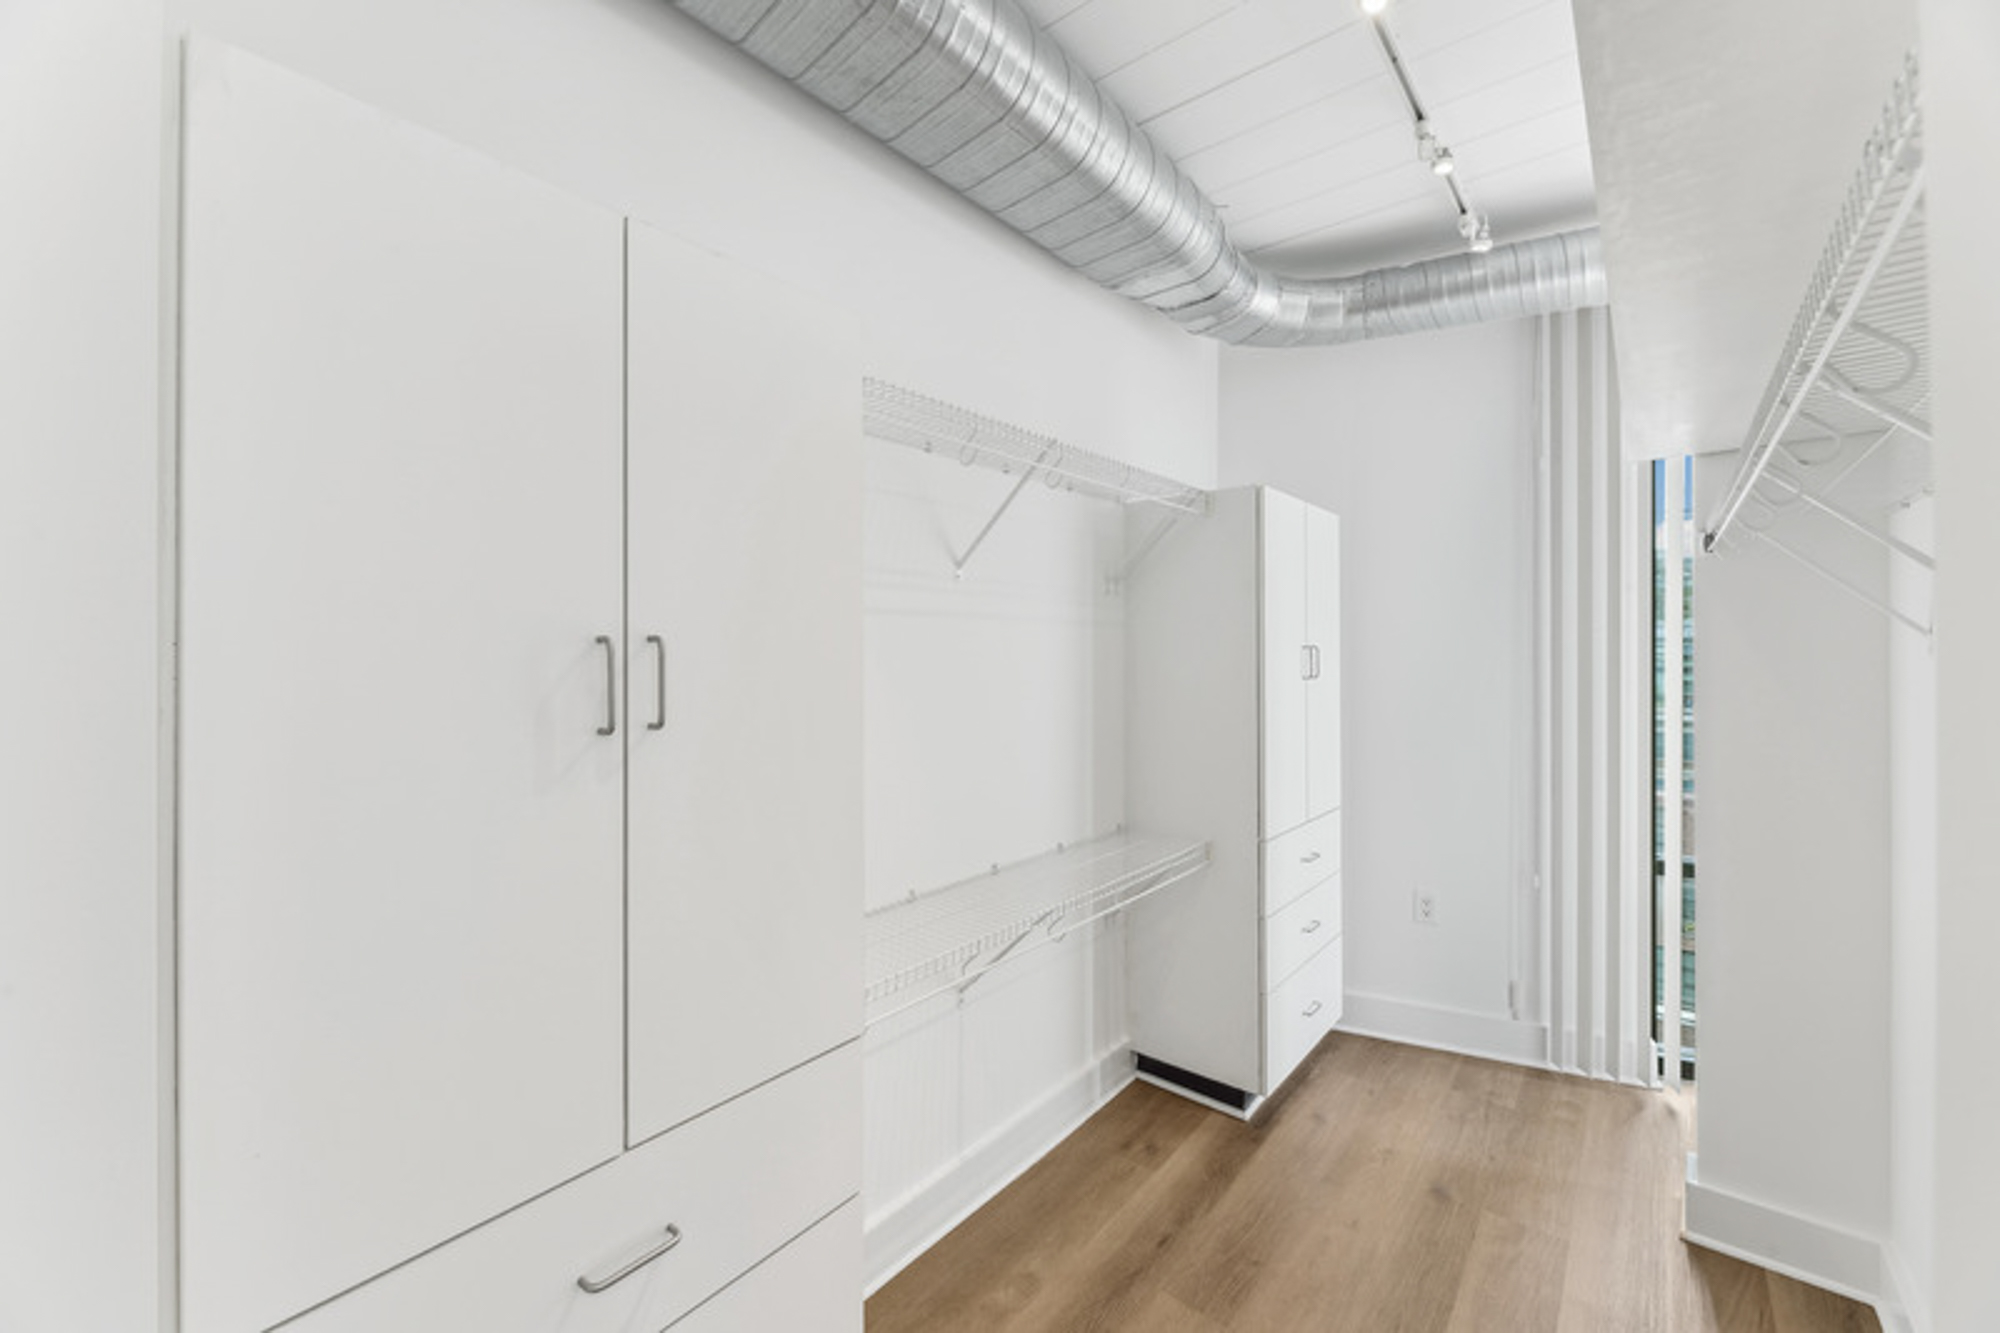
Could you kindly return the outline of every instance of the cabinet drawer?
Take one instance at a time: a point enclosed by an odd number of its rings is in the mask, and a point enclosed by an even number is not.
[[[1274,1092],[1339,1018],[1342,1010],[1344,949],[1338,939],[1320,951],[1265,999],[1266,1071],[1266,1092]]]
[[[638,1147],[591,1173],[333,1301],[287,1327],[289,1333],[435,1333],[442,1329],[476,1329],[483,1333],[653,1333],[677,1319],[855,1196],[860,1185],[860,1045],[852,1043]],[[580,1275],[603,1277],[665,1239],[671,1225],[680,1239],[669,1251],[600,1294],[587,1294],[576,1284]],[[849,1289],[858,1310],[861,1278],[856,1257]]]
[[[1337,872],[1264,920],[1264,991],[1274,991],[1316,953],[1342,935],[1342,878]]]
[[[1340,812],[1336,810],[1263,844],[1264,913],[1269,916],[1295,900],[1306,891],[1341,869],[1341,831]]]
[[[845,1206],[731,1284],[670,1329],[674,1333],[861,1333],[863,1309],[861,1297],[862,1225],[858,1200]]]

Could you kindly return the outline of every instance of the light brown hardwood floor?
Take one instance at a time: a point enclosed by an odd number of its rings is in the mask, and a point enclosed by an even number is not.
[[[1335,1033],[1249,1126],[1147,1085],[1133,1084],[1068,1140],[869,1299],[866,1333],[957,1333],[961,1331],[1353,1333],[1880,1333],[1870,1309],[1679,1240],[1683,1169],[1692,1101]]]

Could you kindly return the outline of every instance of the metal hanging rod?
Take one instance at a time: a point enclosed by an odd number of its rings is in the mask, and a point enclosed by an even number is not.
[[[947,992],[963,993],[993,969],[1071,931],[1121,911],[1204,868],[1210,857],[1206,842],[1118,831],[1008,865],[996,865],[986,874],[923,893],[868,913],[865,924],[865,998],[870,1026]]]
[[[1778,450],[1801,422],[1824,426],[1825,421],[1885,424],[1920,441],[1928,441],[1929,424],[1913,409],[1928,396],[1928,308],[1925,278],[1924,178],[1918,68],[1913,54],[1864,153],[1862,162],[1804,298],[1785,347],[1743,445],[1737,473],[1704,531],[1703,550],[1716,552]]]
[[[1178,514],[1206,515],[1210,499],[1208,491],[874,378],[864,379],[863,428],[868,436],[1017,477],[1015,486],[962,552],[952,552],[955,573],[962,573],[968,562],[1032,480],[1051,489],[1118,503],[1154,506]]]

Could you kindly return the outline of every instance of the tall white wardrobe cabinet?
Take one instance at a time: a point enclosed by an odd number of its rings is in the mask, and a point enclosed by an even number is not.
[[[1127,581],[1127,809],[1141,827],[1202,828],[1210,835],[1211,867],[1189,885],[1134,906],[1127,930],[1128,993],[1133,1040],[1144,1074],[1247,1115],[1283,1082],[1339,1018],[1342,1010],[1340,567],[1338,517],[1281,492],[1263,487],[1219,491],[1208,519],[1178,523]]]
[[[182,1333],[616,1330],[859,1329],[860,542],[859,373],[840,322],[786,289],[241,52],[198,41],[189,50],[183,230],[178,673],[178,1127]]]

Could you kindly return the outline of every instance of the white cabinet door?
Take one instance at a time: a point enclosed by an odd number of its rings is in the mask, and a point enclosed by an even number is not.
[[[1264,487],[1259,492],[1261,511],[1260,527],[1262,644],[1262,782],[1263,836],[1272,838],[1304,822],[1309,816],[1307,686],[1309,670],[1307,600],[1304,576],[1307,565],[1307,505],[1295,498]]]
[[[180,1124],[184,1325],[188,1333],[265,1328],[614,1155],[621,1147],[621,738],[605,736],[607,654],[594,638],[620,632],[620,221],[613,216],[241,53],[198,44],[190,60],[185,208],[180,723]]]
[[[1338,516],[1316,507],[1307,507],[1305,549],[1306,639],[1311,651],[1311,673],[1306,685],[1307,796],[1309,817],[1318,818],[1341,807],[1341,753],[1340,528]]]
[[[861,1017],[861,496],[859,374],[852,335],[801,295],[636,223],[628,228],[630,757],[629,838],[629,1136],[635,1143],[859,1034]]]

